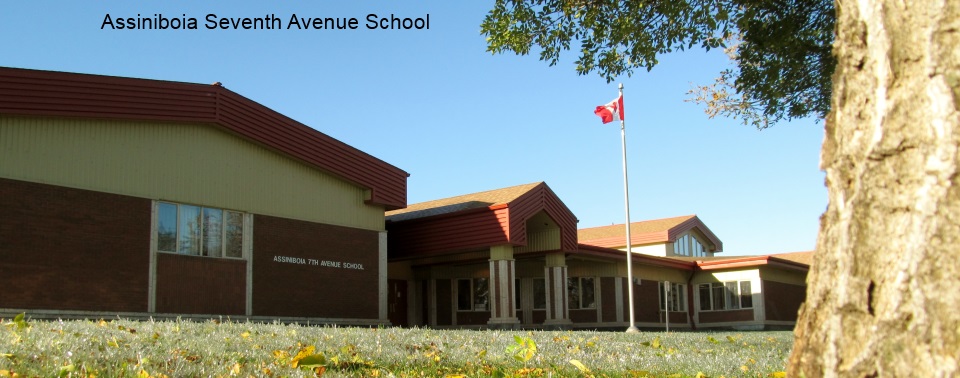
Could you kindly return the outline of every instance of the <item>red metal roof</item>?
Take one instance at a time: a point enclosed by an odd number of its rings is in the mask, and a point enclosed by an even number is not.
[[[388,210],[406,207],[408,173],[344,143],[218,85],[212,85],[0,67],[0,114],[102,119],[163,121],[210,124],[294,158],[318,169],[345,179],[371,191],[370,203],[384,206]]]
[[[634,222],[631,223],[631,239],[632,245],[641,245],[645,244],[674,242],[680,236],[689,230],[696,229],[706,237],[709,245],[705,246],[713,252],[719,252],[723,250],[722,243],[710,229],[695,215],[684,216]],[[583,244],[609,248],[620,248],[626,246],[625,235],[625,228],[623,224],[605,226],[582,229],[578,231],[579,242]]]
[[[575,216],[544,182],[535,183],[453,197],[410,205],[407,209],[387,212],[387,228],[390,233],[388,250],[391,260],[480,249],[502,244],[527,245],[526,223],[529,218],[543,211],[560,227],[561,251],[573,251],[577,250]]]

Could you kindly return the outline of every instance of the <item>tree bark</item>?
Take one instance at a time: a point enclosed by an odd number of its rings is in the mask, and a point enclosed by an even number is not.
[[[834,75],[832,109],[827,119],[821,159],[830,200],[823,216],[814,260],[808,280],[807,301],[801,309],[787,375],[794,377],[939,377],[960,375],[960,155],[960,0],[836,0],[837,34],[834,51],[839,62]]]

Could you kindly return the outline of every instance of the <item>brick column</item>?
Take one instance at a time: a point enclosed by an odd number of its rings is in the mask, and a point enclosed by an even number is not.
[[[489,284],[491,309],[491,317],[487,324],[502,327],[513,327],[520,324],[516,315],[515,278],[515,261],[513,257],[513,249],[511,245],[491,246],[489,265],[490,280]]]
[[[569,313],[567,299],[567,267],[565,263],[565,255],[562,253],[555,253],[546,255],[546,263],[544,271],[546,291],[546,319],[543,325],[548,325],[560,327],[566,326],[573,323],[569,318]]]

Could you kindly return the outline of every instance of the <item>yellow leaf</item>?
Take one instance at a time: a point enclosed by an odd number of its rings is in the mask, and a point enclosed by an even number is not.
[[[582,373],[587,374],[591,374],[590,370],[582,363],[580,361],[573,359],[575,360],[570,360],[569,362],[578,368]]]
[[[769,374],[769,377],[776,378],[786,378],[787,376],[786,372],[784,371],[779,371],[777,372],[776,372]]]
[[[0,370],[0,377],[12,377],[12,375],[10,371],[8,370]]]
[[[297,368],[301,360],[309,356],[314,354],[315,346],[308,346],[301,349],[296,356],[292,359],[291,364],[292,367]]]
[[[242,367],[240,363],[235,363],[231,369],[230,371],[231,375],[237,375],[239,374]]]
[[[251,334],[247,331],[246,331],[241,334],[241,337],[245,339],[249,339],[250,335]]]
[[[749,367],[745,365],[742,365],[740,368],[741,371],[745,372],[749,371]]]

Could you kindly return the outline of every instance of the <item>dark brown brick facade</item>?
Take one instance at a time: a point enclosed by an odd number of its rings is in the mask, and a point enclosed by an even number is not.
[[[739,310],[707,311],[701,312],[699,314],[699,321],[703,324],[710,323],[729,322],[754,321],[754,309],[741,309]]]
[[[600,280],[600,289],[602,320],[604,322],[614,322],[617,320],[616,307],[616,278],[612,277],[602,277]]]
[[[157,289],[156,312],[164,313],[244,315],[246,310],[246,260],[241,260],[179,255],[167,253],[157,253]]]
[[[597,322],[597,309],[581,309],[569,310],[570,320],[575,323],[593,323]]]
[[[457,321],[457,325],[486,325],[492,316],[490,311],[456,311]]]
[[[254,220],[253,245],[253,316],[284,316],[363,319],[377,319],[379,315],[378,267],[379,239],[378,232],[261,215],[255,215]],[[324,261],[341,262],[341,267],[314,265],[313,260],[320,264]],[[342,263],[362,264],[363,270],[345,268]],[[276,259],[292,258],[292,261],[276,261]]]
[[[451,280],[447,279],[435,279],[436,291],[436,325],[441,326],[452,325],[452,303],[452,293]]]
[[[126,312],[146,312],[148,307],[148,283],[151,200],[0,178],[0,288],[0,308],[50,309]]]
[[[806,290],[806,286],[802,285],[796,285],[764,280],[763,285],[766,320],[789,321],[796,321],[801,304],[805,301]]]

